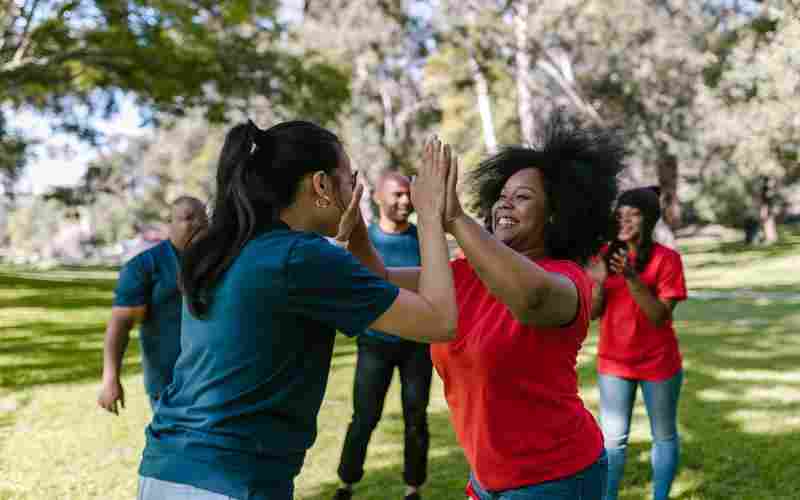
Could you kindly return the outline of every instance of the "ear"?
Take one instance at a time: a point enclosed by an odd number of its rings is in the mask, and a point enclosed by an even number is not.
[[[326,173],[322,171],[316,171],[311,177],[311,185],[313,193],[318,197],[323,199],[330,200],[332,185],[332,181]]]

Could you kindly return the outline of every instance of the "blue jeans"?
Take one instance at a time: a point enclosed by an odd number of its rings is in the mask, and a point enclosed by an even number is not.
[[[139,476],[139,490],[137,500],[235,500],[231,497],[205,490],[189,485],[160,480],[155,478]]]
[[[680,445],[677,427],[677,407],[684,373],[680,371],[671,378],[660,382],[641,381],[600,374],[598,378],[600,393],[600,415],[609,463],[607,489],[604,500],[617,500],[620,480],[623,476],[631,418],[636,395],[637,386],[641,385],[650,425],[653,442],[651,453],[654,489],[653,496],[655,500],[667,500],[679,461]]]
[[[478,496],[480,500],[601,500],[607,476],[607,458],[605,452],[596,462],[585,469],[569,477],[514,489],[491,492],[483,489],[473,475],[470,476],[470,482],[474,491]]]
[[[172,482],[144,476],[139,476],[139,488],[137,500],[237,500],[236,498],[199,488],[186,484]],[[292,481],[277,483],[267,491],[261,491],[255,496],[247,497],[259,500],[292,500],[294,488]]]

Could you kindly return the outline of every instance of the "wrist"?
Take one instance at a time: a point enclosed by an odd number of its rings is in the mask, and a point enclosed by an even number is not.
[[[467,215],[462,211],[456,215],[451,217],[445,218],[444,222],[444,226],[448,233],[452,233],[459,221],[463,220]]]

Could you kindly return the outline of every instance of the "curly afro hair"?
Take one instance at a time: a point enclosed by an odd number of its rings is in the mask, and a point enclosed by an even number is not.
[[[563,110],[556,110],[545,125],[541,145],[532,147],[520,146],[508,146],[482,162],[469,177],[467,182],[478,201],[479,214],[483,217],[488,231],[492,231],[492,208],[509,178],[519,171],[528,168],[538,168],[542,174],[547,199],[548,215],[545,230],[545,245],[549,257],[574,261],[582,265],[608,241],[613,223],[612,208],[618,193],[618,176],[624,167],[623,162],[625,151],[621,134],[615,129],[604,129],[592,126],[582,126],[567,116]]]

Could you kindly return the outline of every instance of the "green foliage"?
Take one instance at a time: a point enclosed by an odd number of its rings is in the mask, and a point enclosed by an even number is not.
[[[55,127],[93,143],[99,137],[89,118],[114,114],[124,93],[133,94],[147,121],[158,123],[168,116],[182,116],[192,109],[202,109],[210,122],[230,120],[232,112],[248,111],[255,99],[265,99],[276,109],[324,122],[333,120],[349,96],[347,75],[312,53],[290,53],[281,41],[286,32],[276,18],[277,1],[225,0],[220,2],[159,0],[84,0],[62,1],[53,0],[30,2],[0,2],[4,12],[0,26],[0,105],[10,109],[31,108],[44,113]],[[24,155],[19,146],[0,133],[0,167],[13,178],[15,159]]]

